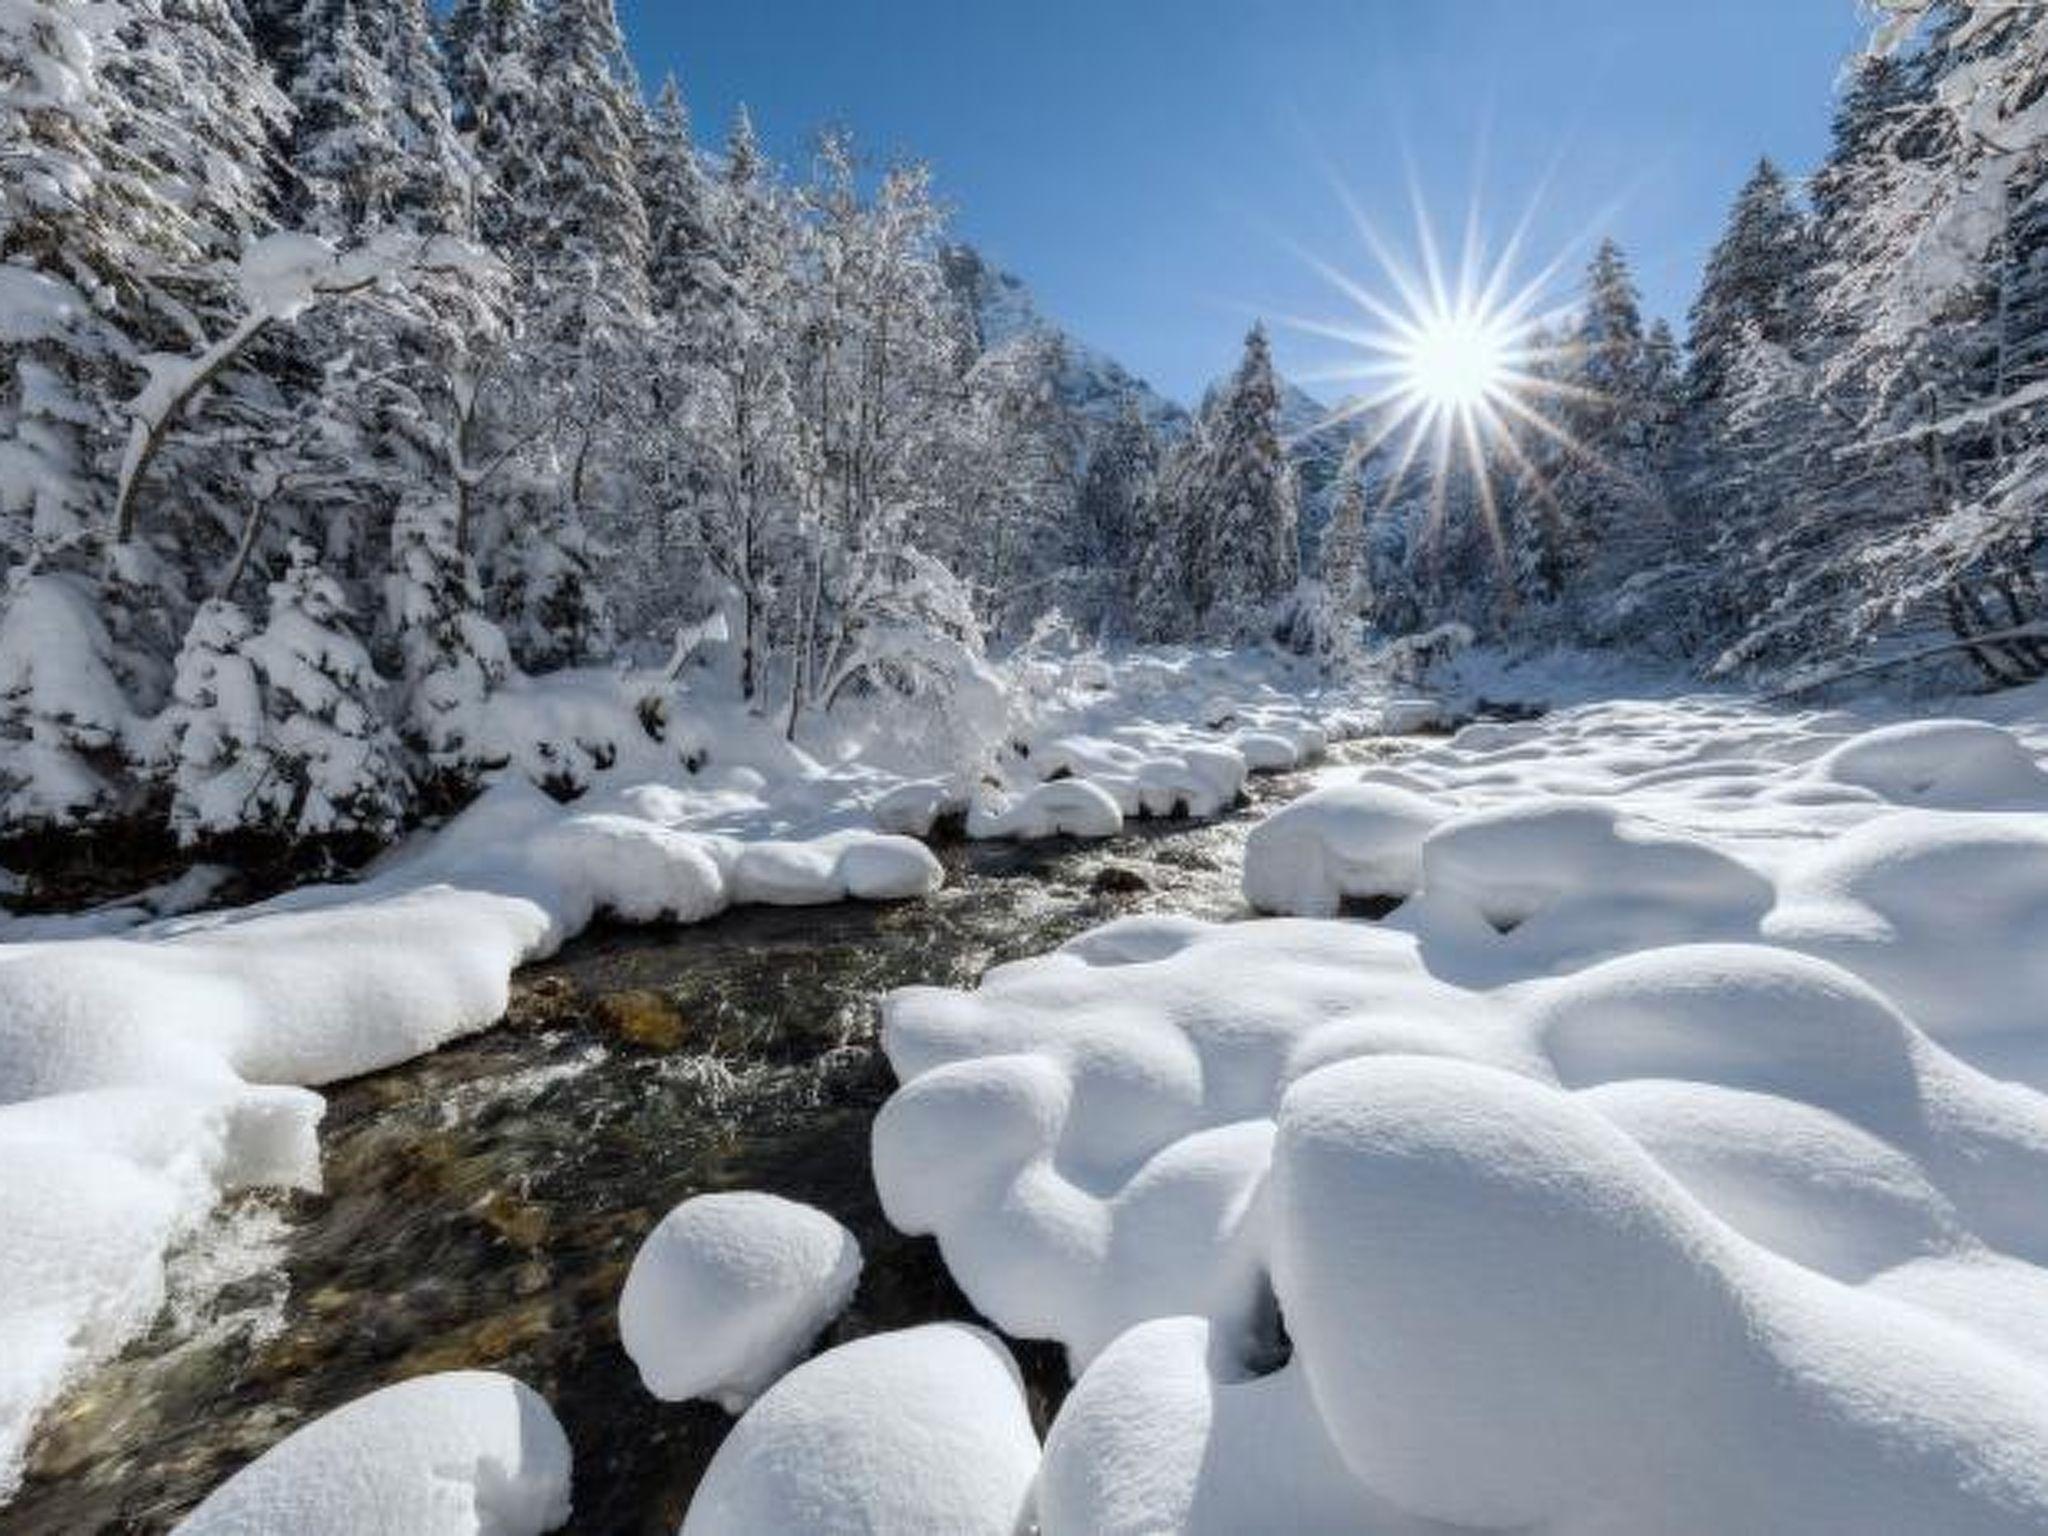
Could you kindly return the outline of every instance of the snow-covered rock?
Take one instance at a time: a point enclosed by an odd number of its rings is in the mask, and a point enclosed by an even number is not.
[[[618,1303],[621,1340],[651,1394],[668,1401],[706,1398],[737,1414],[798,1359],[850,1300],[858,1283],[862,1258],[852,1233],[821,1211],[768,1194],[722,1193],[695,1197],[674,1209],[651,1231],[634,1258]]]
[[[1335,784],[1310,793],[1272,813],[1249,833],[1244,856],[1243,886],[1246,899],[1261,912],[1307,916],[1333,916],[1346,898],[1407,898],[1420,882],[1422,842],[1449,814],[1428,799],[1392,786],[1376,784]]]
[[[1710,1216],[1636,1143],[1593,1108],[1517,1075],[1458,1062],[1383,1057],[1334,1065],[1297,1082],[1281,1107],[1273,1191],[1275,1284],[1322,1422],[1357,1479],[1405,1509],[1463,1526],[1581,1533],[1734,1530],[2008,1533],[2048,1521],[2048,1378],[1939,1319],[1829,1281],[1738,1238]]]
[[[887,832],[921,838],[930,836],[936,824],[948,814],[965,814],[966,798],[955,792],[942,780],[917,780],[899,785],[881,795],[872,805],[871,812],[878,827]]]
[[[813,1359],[785,1376],[748,1410],[721,1445],[694,1496],[683,1526],[684,1536],[762,1536],[773,1531],[810,1536],[1015,1536],[1038,1468],[1039,1451],[1015,1366],[1001,1343],[983,1331],[958,1324],[936,1324],[858,1339]]]
[[[1835,747],[1812,764],[1811,776],[1818,781],[1866,788],[1895,804],[1964,811],[2048,810],[2048,774],[2009,731],[1987,723],[1967,720],[1910,721],[1869,731]]]
[[[970,838],[1034,840],[1058,836],[1101,839],[1121,832],[1124,818],[1115,798],[1104,787],[1084,779],[1063,779],[1037,785],[1009,803],[977,802],[968,812],[967,833]]]
[[[570,1448],[550,1409],[534,1392],[507,1376],[464,1370],[420,1377],[366,1395],[296,1431],[222,1484],[176,1530],[182,1536],[440,1536],[532,1536],[563,1526],[571,1511]]]

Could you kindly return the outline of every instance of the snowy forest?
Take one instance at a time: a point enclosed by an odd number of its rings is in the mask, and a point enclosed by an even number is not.
[[[742,696],[794,738],[857,695],[932,699],[1052,615],[1105,639],[1279,643],[1344,665],[1377,641],[1456,620],[1486,639],[1646,648],[1715,675],[1794,675],[1884,648],[1954,639],[1987,684],[2029,681],[2048,667],[2040,575],[2048,406],[2048,227],[2039,21],[2028,8],[1936,7],[1908,45],[1875,50],[1842,95],[1831,154],[1801,185],[1766,161],[1740,193],[1680,341],[1641,313],[1624,252],[1603,243],[1532,364],[1560,402],[1553,421],[1517,423],[1499,486],[1400,474],[1370,412],[1289,408],[1263,333],[1192,415],[1121,374],[1077,391],[1066,339],[1042,322],[984,335],[980,258],[947,242],[946,211],[919,165],[868,166],[839,132],[793,173],[768,162],[744,113],[709,144],[674,78],[643,96],[609,0],[467,0],[438,17],[420,0],[129,0],[89,8],[25,0],[6,11],[5,342],[0,818],[10,833],[120,823],[199,844],[231,835],[370,840],[461,799],[509,754],[487,717],[506,680],[629,657],[651,665],[714,634]]]
[[[991,58],[1029,117],[1031,162],[1138,223],[1127,159],[1225,169],[1152,125],[1233,136],[1269,104],[1215,92],[1275,63],[1361,70],[1325,33],[1365,15],[1442,127],[1441,54],[1476,105],[1500,56],[1544,124],[1597,95],[1589,139],[1648,167],[1717,120],[1677,292],[1671,250],[1612,206],[1546,267],[1471,211],[1462,271],[1446,281],[1412,160],[1413,271],[1353,206],[1365,250],[1313,267],[1370,325],[1245,304],[1173,399],[1049,314],[967,231],[1001,176],[957,187],[843,129],[705,119],[734,82],[655,70],[610,0],[0,0],[0,1536],[651,1536],[1752,1536],[2044,1536],[2048,1488],[2048,4],[2003,0],[1503,6],[1340,0],[1116,6],[945,7],[840,73],[888,98],[942,78],[928,128],[999,139]],[[774,0],[793,101],[824,94],[802,66],[885,8]],[[1763,50],[1838,59],[1810,81],[1810,165],[1750,156],[1789,130]],[[1051,89],[1105,163],[1071,164],[1039,140]],[[1588,153],[1569,202],[1604,198],[1613,161]],[[719,8],[693,6],[677,32],[710,59]],[[1027,177],[1024,216],[1082,246]],[[1196,244],[1153,202],[1156,244]]]

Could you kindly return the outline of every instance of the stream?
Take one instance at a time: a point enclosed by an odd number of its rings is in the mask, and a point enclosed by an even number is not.
[[[325,1188],[319,1196],[253,1192],[228,1201],[204,1233],[173,1257],[170,1304],[152,1332],[54,1406],[39,1430],[22,1490],[0,1516],[2,1533],[163,1532],[240,1466],[305,1422],[373,1389],[424,1372],[473,1367],[512,1373],[550,1402],[574,1449],[574,1533],[673,1533],[731,1420],[711,1404],[666,1404],[647,1395],[617,1339],[615,1301],[640,1239],[676,1203],[707,1190],[762,1189],[820,1206],[852,1228],[867,1259],[857,1298],[820,1345],[932,1320],[974,1317],[928,1240],[902,1237],[883,1220],[869,1174],[868,1126],[894,1083],[875,1045],[876,999],[892,987],[919,982],[969,986],[993,964],[1042,952],[1113,917],[1156,910],[1217,919],[1242,913],[1237,881],[1243,837],[1262,813],[1313,783],[1303,774],[1253,779],[1250,803],[1219,822],[1146,822],[1105,843],[959,844],[940,849],[948,884],[923,903],[741,909],[694,927],[595,928],[516,979],[511,1010],[499,1026],[387,1071],[330,1087],[322,1135]],[[1068,1383],[1056,1346],[1013,1344],[1042,1431]],[[1385,739],[1336,748],[1331,759],[1359,761],[1400,749]]]

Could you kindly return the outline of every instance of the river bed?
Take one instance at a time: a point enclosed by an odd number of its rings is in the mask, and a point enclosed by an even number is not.
[[[173,1261],[172,1302],[154,1330],[56,1406],[38,1433],[23,1490],[0,1517],[3,1533],[164,1532],[216,1484],[297,1426],[374,1388],[428,1371],[475,1367],[513,1373],[550,1401],[575,1450],[574,1532],[672,1534],[730,1419],[710,1404],[664,1404],[647,1395],[617,1341],[615,1300],[639,1240],[676,1202],[713,1189],[762,1189],[821,1206],[856,1232],[867,1260],[857,1299],[823,1342],[974,1313],[946,1275],[933,1242],[897,1235],[882,1218],[868,1171],[868,1127],[893,1083],[874,1042],[877,998],[899,984],[971,984],[994,963],[1039,953],[1118,915],[1157,910],[1217,919],[1241,914],[1237,875],[1244,834],[1266,809],[1310,786],[1308,774],[1254,780],[1251,803],[1216,823],[1148,823],[1106,843],[960,844],[942,850],[949,883],[923,903],[741,909],[694,928],[596,928],[519,977],[505,1022],[411,1063],[327,1089],[322,1194],[239,1196]],[[1042,1430],[1067,1383],[1056,1347],[1016,1345]],[[1354,761],[1397,748],[1367,741],[1339,750]]]

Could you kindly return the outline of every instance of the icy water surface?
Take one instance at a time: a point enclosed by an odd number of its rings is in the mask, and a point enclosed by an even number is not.
[[[883,1221],[869,1175],[868,1128],[892,1081],[873,1043],[877,997],[898,984],[970,984],[994,963],[1038,953],[1113,916],[1156,910],[1219,918],[1237,914],[1241,841],[1262,810],[1306,787],[1306,778],[1254,780],[1254,805],[1213,825],[1155,824],[1104,844],[968,845],[944,850],[949,885],[926,903],[741,910],[699,927],[594,931],[522,976],[506,1023],[420,1060],[328,1090],[322,1195],[244,1197],[176,1265],[173,1304],[156,1330],[51,1413],[33,1450],[27,1484],[0,1517],[0,1533],[163,1532],[216,1484],[297,1426],[374,1388],[431,1370],[503,1369],[539,1390],[560,1418],[575,1450],[574,1532],[673,1533],[730,1419],[708,1404],[665,1405],[647,1396],[616,1338],[615,1300],[639,1240],[673,1204],[705,1190],[761,1189],[820,1205],[858,1234],[867,1262],[856,1302],[824,1342],[941,1318],[972,1318],[928,1239],[905,1239]],[[1066,1384],[1056,1348],[1018,1348],[1041,1424]]]

